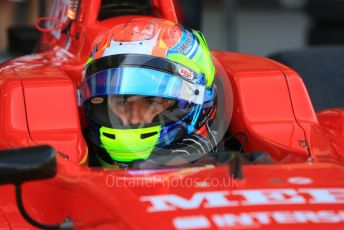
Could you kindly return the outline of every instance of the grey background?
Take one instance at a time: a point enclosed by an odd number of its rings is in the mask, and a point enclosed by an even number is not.
[[[229,50],[246,53],[264,56],[281,50],[296,49],[306,47],[306,39],[307,31],[311,21],[303,10],[298,6],[302,6],[302,0],[295,0],[300,3],[293,7],[290,5],[283,5],[280,1],[252,0],[241,1],[237,6],[237,12],[232,23],[227,21],[224,1],[219,0],[213,1],[207,0],[203,0],[204,5],[202,23],[202,30],[206,38],[211,49]],[[233,31],[227,25],[234,25],[237,29]],[[233,40],[232,35],[236,44],[228,44],[229,41]],[[230,31],[226,34],[226,29]]]

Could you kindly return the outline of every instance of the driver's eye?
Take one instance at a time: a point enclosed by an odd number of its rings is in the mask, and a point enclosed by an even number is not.
[[[119,106],[124,106],[128,104],[126,99],[124,98],[120,98],[122,99],[116,99],[116,105]]]
[[[160,102],[159,102],[155,99],[147,99],[145,102],[145,104],[150,106],[160,104]]]

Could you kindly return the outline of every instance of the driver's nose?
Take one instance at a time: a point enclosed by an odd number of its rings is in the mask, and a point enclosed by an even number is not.
[[[128,110],[127,112],[127,120],[130,126],[131,125],[141,125],[146,124],[145,119],[145,115],[146,111],[143,109],[140,101],[137,101],[131,104],[129,112]]]

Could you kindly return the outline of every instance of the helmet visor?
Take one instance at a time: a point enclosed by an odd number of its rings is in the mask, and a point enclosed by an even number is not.
[[[83,101],[93,97],[111,95],[135,95],[166,98],[171,99],[183,100],[197,104],[203,104],[205,93],[205,86],[194,82],[188,81],[178,76],[171,75],[171,74],[151,69],[136,67],[119,67],[115,68],[109,69],[98,72],[87,78],[82,87],[82,91]]]

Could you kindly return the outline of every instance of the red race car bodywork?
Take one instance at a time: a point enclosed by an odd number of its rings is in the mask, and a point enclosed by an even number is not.
[[[26,183],[22,185],[24,206],[32,217],[44,223],[60,222],[67,217],[72,219],[76,229],[150,229],[154,228],[167,229],[268,228],[272,229],[297,228],[322,229],[325,225],[337,229],[344,227],[344,109],[334,109],[315,113],[305,87],[299,75],[291,69],[269,59],[248,55],[218,51],[212,52],[217,70],[226,72],[233,92],[233,109],[231,120],[230,132],[245,132],[248,136],[245,152],[265,151],[269,153],[275,163],[267,165],[244,165],[243,170],[244,178],[239,180],[230,176],[228,165],[156,170],[112,170],[88,168],[86,164],[87,156],[87,146],[82,133],[83,124],[81,110],[78,106],[77,90],[81,83],[83,68],[91,52],[96,37],[102,32],[130,18],[149,16],[121,16],[97,20],[102,0],[65,1],[60,0],[55,2],[52,16],[59,19],[57,27],[43,34],[39,53],[22,57],[3,63],[0,67],[0,149],[6,149],[47,144],[63,155],[57,157],[57,176],[51,179]],[[16,206],[14,185],[0,185],[0,229],[34,228],[21,215]],[[152,16],[178,22],[173,0],[152,0]],[[63,30],[67,25],[68,31]]]

